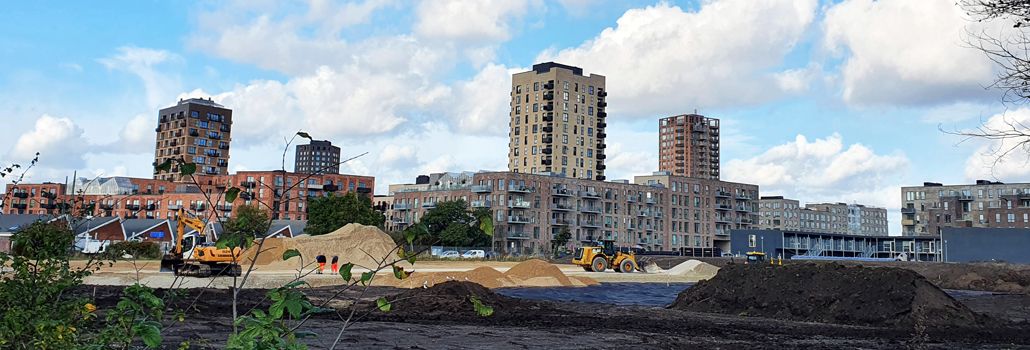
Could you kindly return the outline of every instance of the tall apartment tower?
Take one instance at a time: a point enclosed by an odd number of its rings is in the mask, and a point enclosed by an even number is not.
[[[663,118],[659,120],[659,171],[668,171],[675,175],[696,178],[718,180],[720,175],[719,126],[719,120],[696,114],[686,114]]]
[[[512,76],[509,155],[509,171],[519,173],[543,173],[560,174],[571,178],[605,180],[605,152],[606,102],[605,77],[597,74],[584,75],[581,68],[550,62],[534,64],[532,71],[517,73]]]
[[[190,98],[192,99],[181,100],[174,106],[160,110],[156,136],[155,165],[163,162],[168,159],[176,159],[183,158],[186,162],[197,164],[197,174],[208,175],[228,175],[229,148],[231,139],[232,111],[210,99]],[[173,163],[171,172],[155,172],[154,179],[173,181],[179,180],[177,163]]]
[[[299,173],[318,174],[339,174],[340,154],[340,148],[332,145],[330,141],[324,140],[312,140],[308,145],[297,145],[295,155],[295,172]]]

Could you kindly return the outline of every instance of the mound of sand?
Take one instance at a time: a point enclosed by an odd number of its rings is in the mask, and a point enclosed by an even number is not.
[[[828,323],[911,328],[916,325],[937,326],[975,326],[981,324],[982,318],[913,271],[897,268],[873,268],[835,264],[809,264],[778,266],[752,265],[728,265],[722,268],[714,278],[699,283],[681,293],[669,308],[703,312],[722,313]]]
[[[665,270],[658,266],[655,262],[651,261],[644,266],[643,269],[646,273],[661,273],[667,270]]]
[[[713,265],[697,260],[688,260],[664,271],[667,274],[679,276],[696,276],[708,278],[715,276],[718,272],[719,268]]]
[[[536,287],[583,286],[599,284],[595,280],[584,277],[569,277],[562,272],[556,266],[541,260],[535,259],[517,264],[504,273],[487,266],[482,266],[469,271],[437,272],[421,273],[417,271],[417,263],[414,272],[409,278],[402,281],[388,278],[394,286],[404,288],[418,288],[432,286],[452,281],[472,282],[488,288],[517,287]]]
[[[389,313],[376,312],[394,317],[416,316],[420,319],[436,319],[453,320],[457,317],[481,317],[476,312],[470,296],[477,298],[482,303],[493,308],[495,315],[513,313],[518,309],[530,304],[530,302],[504,296],[495,293],[483,286],[475,283],[463,281],[449,281],[424,289],[415,289],[403,292],[387,298],[394,305]]]
[[[290,249],[296,249],[300,252],[305,264],[313,261],[317,255],[324,254],[329,260],[333,256],[339,256],[341,264],[349,262],[359,266],[368,268],[375,267],[376,263],[375,259],[380,259],[387,256],[395,246],[390,236],[375,226],[368,226],[357,224],[349,224],[339,229],[324,235],[287,238],[274,238],[266,239],[261,248],[261,253],[257,254],[256,244],[250,249],[244,252],[242,260],[246,265],[256,256],[256,266],[276,269],[287,269],[296,268],[299,263],[298,258],[292,258],[287,261],[282,261],[282,253]]]

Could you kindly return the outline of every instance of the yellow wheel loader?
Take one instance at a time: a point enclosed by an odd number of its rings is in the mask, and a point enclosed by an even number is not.
[[[634,253],[630,252],[623,252],[615,249],[613,241],[607,241],[603,243],[595,243],[591,245],[578,248],[572,261],[573,264],[581,266],[585,271],[602,272],[610,268],[618,272],[630,273],[639,269]]]

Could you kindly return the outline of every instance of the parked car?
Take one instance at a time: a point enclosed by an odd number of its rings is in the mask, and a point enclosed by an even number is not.
[[[735,256],[731,253],[723,252],[721,255],[721,257],[733,257]]]
[[[484,250],[469,250],[464,253],[461,257],[467,259],[477,259],[475,258],[481,259],[486,257],[486,254]]]
[[[457,259],[461,257],[461,256],[458,251],[455,251],[451,250],[453,251],[445,251],[441,253],[440,258],[447,259]]]

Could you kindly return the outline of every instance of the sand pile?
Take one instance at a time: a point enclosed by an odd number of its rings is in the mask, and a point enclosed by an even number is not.
[[[380,259],[388,255],[395,246],[394,242],[385,232],[374,226],[368,226],[357,224],[349,224],[339,229],[324,235],[287,238],[267,238],[261,248],[261,253],[256,255],[257,244],[244,253],[242,261],[246,264],[257,255],[256,265],[260,267],[280,269],[289,269],[296,268],[299,263],[294,257],[288,261],[282,261],[283,252],[290,249],[297,249],[301,254],[305,263],[312,262],[318,254],[324,254],[329,260],[333,256],[339,256],[341,264],[348,262],[367,268],[375,267],[376,262],[373,258]]]
[[[424,286],[432,286],[450,281],[472,282],[488,288],[517,287],[546,287],[595,285],[599,283],[587,277],[568,277],[556,266],[541,260],[534,259],[517,264],[504,273],[487,266],[482,266],[469,271],[439,272],[420,273],[416,262],[413,275],[402,281],[390,278],[386,283],[403,288],[420,288]]]
[[[481,317],[476,312],[470,296],[477,298],[483,304],[493,308],[493,315],[487,317],[501,316],[510,313],[533,303],[496,294],[484,286],[475,283],[462,281],[449,281],[424,289],[414,289],[386,298],[392,302],[392,309],[389,313],[376,312],[384,316],[397,317],[415,317],[421,320],[430,319],[454,320],[458,317]]]
[[[909,327],[919,324],[930,326],[975,326],[981,324],[982,318],[913,271],[897,268],[873,268],[835,264],[810,264],[779,266],[755,265],[728,265],[722,268],[714,278],[699,283],[681,293],[669,308],[695,311],[766,317],[804,321],[876,326]]]
[[[651,261],[643,267],[644,272],[649,273],[661,273],[667,270],[665,270],[658,266],[655,262]]]
[[[710,278],[718,274],[719,268],[710,264],[696,260],[688,260],[664,271],[667,274],[679,276],[696,276],[706,278]]]

